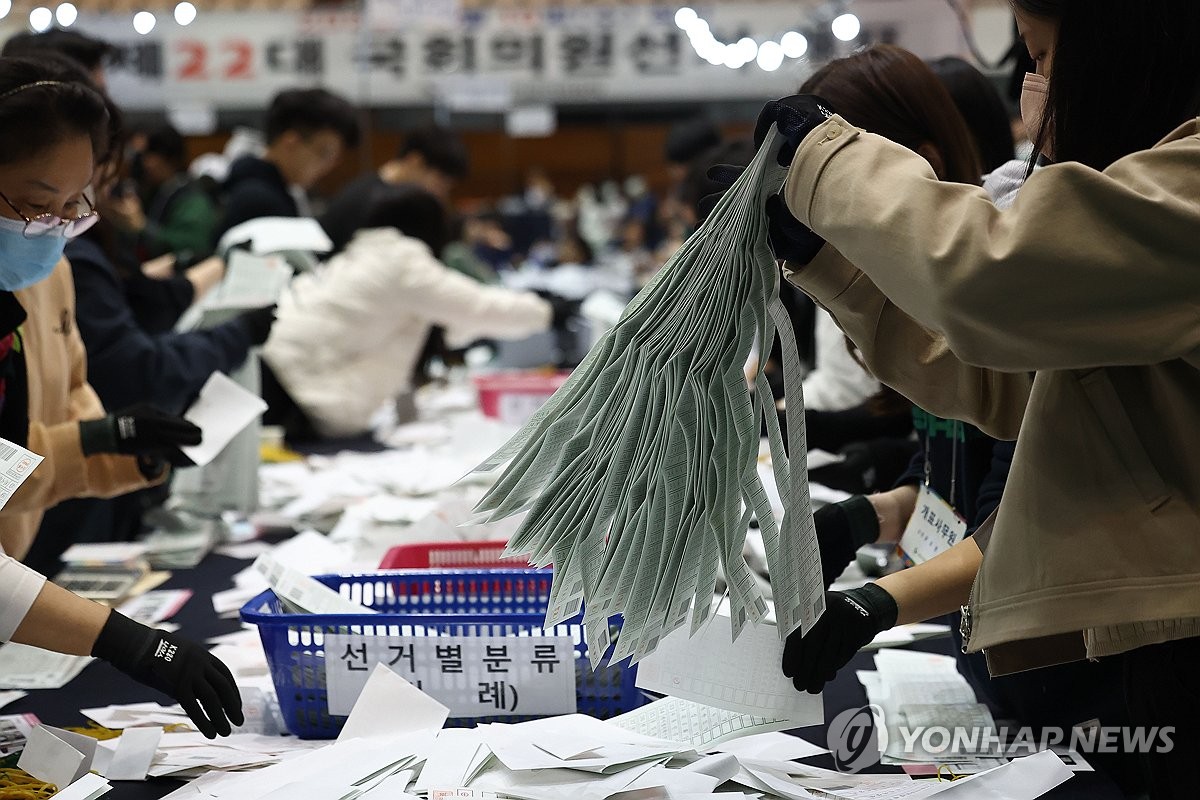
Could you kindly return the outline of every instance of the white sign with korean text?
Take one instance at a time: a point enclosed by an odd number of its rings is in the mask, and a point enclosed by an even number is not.
[[[428,637],[331,634],[325,636],[325,664],[329,711],[333,715],[348,715],[377,663],[384,664],[450,709],[450,718],[571,714],[577,710],[574,642],[570,636],[494,637]]]
[[[967,523],[948,503],[929,487],[921,486],[915,509],[901,538],[900,547],[904,554],[916,565],[929,560],[952,547],[963,539],[967,529]]]

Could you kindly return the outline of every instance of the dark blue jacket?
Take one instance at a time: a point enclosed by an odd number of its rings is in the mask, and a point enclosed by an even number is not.
[[[223,213],[215,233],[214,245],[227,230],[243,222],[264,217],[299,217],[299,209],[281,172],[273,163],[254,156],[242,156],[231,164],[229,173],[221,188]]]
[[[144,401],[168,413],[183,413],[212,373],[232,371],[243,362],[251,345],[251,336],[239,318],[210,329],[181,333],[172,331],[150,335],[137,324],[129,305],[122,282],[112,262],[98,244],[85,236],[67,243],[66,255],[72,264],[76,294],[77,325],[87,351],[89,380],[107,410],[118,410]]]

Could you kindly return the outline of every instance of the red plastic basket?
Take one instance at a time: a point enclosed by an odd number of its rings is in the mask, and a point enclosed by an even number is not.
[[[480,542],[451,542],[406,544],[390,548],[380,564],[380,569],[473,569],[504,568],[527,569],[529,564],[520,557],[506,559],[501,557],[507,544],[505,541],[484,541]]]
[[[483,415],[508,423],[522,424],[566,382],[570,373],[520,372],[504,372],[475,377],[474,383],[479,394],[480,405]]]

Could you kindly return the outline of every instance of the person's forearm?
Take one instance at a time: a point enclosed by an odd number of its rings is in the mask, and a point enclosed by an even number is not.
[[[221,257],[213,256],[193,266],[186,271],[186,276],[193,286],[196,300],[200,298],[206,293],[220,283],[224,276],[225,270],[225,265]]]
[[[49,650],[76,655],[90,655],[94,644],[110,613],[109,608],[74,594],[48,581],[43,586],[34,603],[12,637],[12,641]]]
[[[925,563],[882,577],[877,584],[893,596],[899,609],[897,624],[919,622],[955,611],[968,602],[972,586],[982,560],[982,554],[973,538],[969,538]]]

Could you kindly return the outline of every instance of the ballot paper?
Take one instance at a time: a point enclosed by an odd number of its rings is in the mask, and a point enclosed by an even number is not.
[[[450,710],[395,673],[381,662],[376,667],[354,706],[339,736],[339,740],[397,735],[411,732],[440,730],[448,717]]]
[[[127,617],[148,626],[154,626],[174,616],[193,595],[193,591],[189,589],[178,589],[176,590],[161,590],[151,591],[126,601],[119,606],[118,610]]]
[[[224,252],[230,248],[245,243],[249,243],[251,252],[260,255],[285,252],[327,253],[333,249],[333,243],[316,220],[311,218],[263,217],[242,223],[228,230],[221,238],[218,247],[218,252]]]
[[[0,709],[26,696],[27,692],[14,690],[12,691],[0,691]]]
[[[0,438],[0,509],[6,504],[16,490],[20,487],[33,471],[42,462],[43,457],[32,452],[23,447],[5,439]]]
[[[25,749],[18,762],[18,767],[39,780],[64,788],[88,773],[91,768],[97,749],[97,739],[46,725],[40,725],[30,733]]]
[[[675,697],[667,697],[608,720],[612,724],[638,734],[692,745],[697,748],[709,748],[745,736],[794,728],[796,724],[789,720],[756,716],[720,709]]]
[[[94,543],[74,543],[60,556],[61,560],[69,564],[95,565],[108,564],[122,564],[139,561],[145,557],[148,547],[144,542],[98,542]]]
[[[766,615],[766,601],[743,555],[743,540],[754,517],[763,533],[781,639],[799,628],[808,630],[824,610],[824,589],[804,463],[788,461],[771,390],[761,366],[753,377],[753,398],[742,371],[752,347],[767,353],[777,329],[783,344],[786,399],[794,412],[803,410],[800,364],[791,323],[778,298],[780,272],[767,242],[766,198],[779,191],[787,171],[777,163],[777,143],[772,132],[744,174],[722,198],[712,214],[635,299],[565,383],[506,445],[477,467],[481,473],[505,467],[477,509],[489,521],[528,511],[507,552],[555,568],[546,624],[552,626],[586,609],[584,621],[590,647],[605,651],[609,616],[622,613],[624,623],[611,660],[637,660],[654,651],[663,637],[690,622],[694,633],[710,614],[714,586],[723,577],[732,598],[732,638]],[[777,521],[757,470],[760,427],[765,424],[784,517]],[[807,453],[802,413],[793,413],[788,427],[789,453]]]
[[[775,732],[744,737],[723,743],[712,749],[741,758],[756,759],[767,761],[785,761],[825,754],[830,752],[797,736]]]
[[[109,780],[126,780],[141,781],[146,779],[163,733],[162,727],[138,727],[126,729],[117,740],[117,747],[110,760],[100,772]]]
[[[1018,759],[997,768],[950,783],[933,795],[946,800],[1031,800],[1035,800],[1070,779],[1074,774],[1054,752],[1046,750],[1034,755]]]
[[[268,582],[285,607],[296,613],[315,614],[376,614],[374,610],[343,597],[338,593],[299,571],[286,566],[269,553],[257,558],[253,566]]]
[[[12,642],[0,644],[0,689],[54,689],[63,687],[75,677],[93,660],[89,657],[64,654]]]
[[[214,372],[201,389],[198,399],[184,415],[186,419],[198,426],[204,435],[199,445],[180,448],[182,452],[198,466],[203,466],[215,459],[234,438],[266,410],[267,406],[258,396],[244,388],[223,373]]]
[[[636,681],[639,688],[743,714],[793,721],[793,728],[815,725],[824,722],[822,696],[797,691],[781,669],[783,645],[774,626],[765,623],[748,625],[735,645],[731,642],[729,618],[718,614],[691,636],[684,630],[678,630],[665,637],[654,652],[640,661]]]
[[[282,257],[275,255],[256,255],[243,250],[234,250],[228,255],[224,279],[217,288],[203,299],[205,304],[212,307],[231,308],[241,310],[259,308],[275,304],[293,276],[293,270]]]

